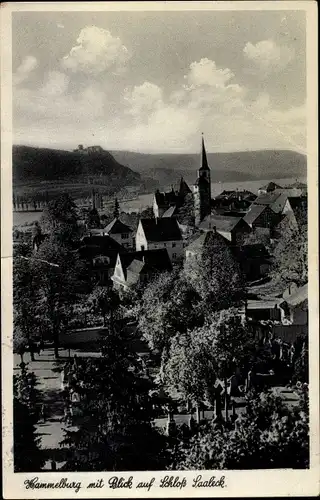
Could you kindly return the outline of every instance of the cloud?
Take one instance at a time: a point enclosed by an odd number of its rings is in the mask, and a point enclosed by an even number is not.
[[[202,58],[199,62],[195,62],[191,63],[189,72],[184,78],[188,81],[189,85],[196,87],[198,86],[207,85],[215,87],[224,87],[226,83],[232,79],[234,75],[228,68],[222,69],[218,69],[215,62],[206,58]]]
[[[124,99],[128,107],[128,112],[139,119],[147,117],[153,112],[163,106],[163,100],[162,89],[158,86],[147,81],[139,86],[135,86],[132,90],[126,88],[124,92]]]
[[[52,71],[46,74],[43,84],[36,89],[19,86],[14,88],[14,111],[16,138],[20,143],[27,142],[24,138],[33,136],[35,143],[67,144],[72,147],[79,143],[89,144],[91,139],[107,148],[160,152],[193,152],[199,148],[200,132],[204,132],[208,151],[228,151],[265,148],[289,148],[303,151],[305,147],[306,125],[305,105],[284,109],[276,108],[267,92],[262,92],[256,96],[246,87],[238,83],[231,69],[217,67],[216,62],[205,58],[191,63],[185,75],[171,93],[165,93],[164,89],[154,82],[148,81],[123,89],[117,88],[120,101],[112,101],[114,89],[94,78],[89,79],[85,87],[77,86],[77,77],[68,72]]]
[[[29,76],[32,71],[36,68],[38,64],[37,60],[34,56],[28,55],[30,56],[26,56],[21,64],[13,75],[13,84],[17,85],[25,81]]]
[[[227,68],[217,68],[215,62],[208,59],[203,59],[192,63],[182,85],[165,99],[162,88],[148,81],[130,90],[126,89],[125,101],[134,120],[128,128],[123,138],[128,147],[137,149],[193,151],[198,146],[200,130],[205,133],[209,150],[236,150],[269,147],[288,147],[300,150],[304,148],[306,114],[304,106],[285,110],[274,109],[269,94],[265,92],[261,93],[253,100],[248,89],[236,83],[234,74]]]
[[[272,40],[264,40],[253,45],[250,41],[244,46],[243,52],[246,58],[258,69],[264,73],[270,73],[282,70],[294,59],[295,55],[294,49],[285,45],[278,45]]]
[[[72,48],[69,53],[63,58],[62,63],[63,68],[76,72],[82,72],[97,75],[111,69],[115,72],[123,70],[125,64],[128,60],[130,56],[127,48],[122,43],[120,38],[114,36],[107,30],[94,26],[88,26],[82,29],[77,40],[78,45]]]
[[[67,91],[70,80],[70,78],[65,74],[57,71],[53,71],[48,73],[46,82],[45,83],[41,90],[42,93],[49,96],[59,96],[63,94]]]

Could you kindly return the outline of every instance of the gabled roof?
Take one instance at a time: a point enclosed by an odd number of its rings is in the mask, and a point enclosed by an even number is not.
[[[178,199],[178,197],[177,193],[173,190],[172,190],[168,192],[161,192],[157,190],[154,195],[157,205],[165,207],[172,204],[176,204]]]
[[[199,226],[200,229],[212,229],[216,228],[217,231],[222,231],[229,232],[233,230],[242,219],[240,217],[236,217],[220,215],[215,215],[211,214],[204,218],[204,219]]]
[[[99,255],[103,255],[107,256],[111,258],[111,264],[113,264],[119,252],[126,252],[126,249],[112,238],[106,235],[107,236],[86,236],[81,239],[79,249],[78,249],[80,257],[87,259],[91,259]]]
[[[172,266],[167,250],[165,249],[155,249],[153,250],[149,250],[133,252],[124,253],[119,255],[120,260],[123,271],[127,280],[130,274],[140,275],[142,273],[171,271]]]
[[[282,212],[288,198],[286,194],[285,193],[281,193],[271,206],[271,209],[276,213],[280,213]]]
[[[243,221],[245,221],[249,226],[268,208],[268,206],[260,205],[254,205],[256,204],[252,205],[251,206],[247,214],[243,217]]]
[[[147,219],[140,219],[141,224],[147,241],[153,242],[164,241],[175,241],[183,239],[181,233],[178,223],[176,219],[171,217],[165,217],[167,218]]]
[[[273,193],[261,194],[255,199],[254,204],[257,205],[273,205],[281,195],[283,193],[278,192],[277,193]]]
[[[179,190],[179,194],[182,196],[184,196],[188,194],[191,194],[192,192],[188,185],[183,178],[184,177],[181,177]]]
[[[218,232],[214,231],[207,231],[198,236],[192,241],[189,244],[185,249],[186,251],[199,252],[207,245],[210,244],[216,245],[220,247],[222,246],[229,247],[229,242],[222,236]]]
[[[221,200],[219,199],[225,200],[229,200],[237,199],[241,197],[241,200],[245,200],[252,201],[256,199],[257,197],[255,194],[247,190],[238,190],[240,191],[235,190],[227,191],[229,190],[225,190],[214,198],[216,200]]]
[[[133,232],[131,228],[125,224],[121,222],[118,218],[115,218],[114,220],[107,225],[104,229],[105,232],[109,234],[129,233]]]

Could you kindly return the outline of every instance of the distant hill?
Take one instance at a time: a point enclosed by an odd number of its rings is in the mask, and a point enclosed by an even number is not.
[[[74,189],[82,189],[91,182],[105,187],[104,192],[116,192],[127,186],[137,186],[137,188],[143,187],[144,181],[139,173],[135,172],[117,161],[109,152],[105,151],[101,153],[88,155],[61,150],[57,150],[24,146],[13,146],[12,161],[13,159],[13,185],[15,190],[27,189],[27,191],[45,190],[54,191],[54,190],[61,191],[61,186],[66,185],[70,186],[75,185]]]
[[[200,158],[200,154],[145,154],[123,151],[105,151],[90,155],[67,151],[25,146],[13,146],[13,186],[16,193],[41,193],[48,192],[51,196],[65,190],[76,196],[88,195],[90,190],[89,183],[94,182],[95,186],[105,194],[113,194],[123,190],[130,193],[130,188],[140,192],[152,192],[156,187],[163,188],[176,183],[182,175],[191,185],[195,180]],[[212,182],[240,182],[263,179],[272,179],[305,177],[307,172],[307,162],[305,156],[292,151],[279,150],[223,153],[208,153],[208,159],[211,170],[211,176]]]
[[[212,182],[223,182],[255,180],[270,178],[275,179],[305,177],[307,173],[307,157],[294,151],[282,150],[258,150],[260,151],[221,153],[208,153],[208,160],[211,171]],[[123,151],[112,151],[112,155],[120,162],[128,166],[142,175],[146,175],[152,179],[158,181],[160,185],[166,185],[177,182],[177,177],[183,175],[188,182],[194,182],[196,175],[196,171],[199,167],[200,154],[145,154]]]

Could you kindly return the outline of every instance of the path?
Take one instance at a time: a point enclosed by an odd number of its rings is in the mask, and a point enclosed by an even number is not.
[[[46,411],[45,422],[40,420],[36,427],[40,439],[40,447],[43,451],[48,462],[52,459],[56,460],[58,469],[63,463],[62,451],[59,445],[64,436],[63,429],[65,425],[61,420],[64,414],[64,406],[62,397],[61,382],[61,377],[59,372],[55,371],[59,362],[63,363],[69,356],[69,350],[60,349],[59,352],[60,357],[58,361],[54,358],[54,354],[53,349],[46,349],[39,355],[35,354],[35,361],[31,361],[29,353],[24,354],[24,361],[27,365],[28,371],[34,372],[38,382],[37,387],[40,393],[40,399],[46,407]],[[80,352],[81,351],[71,349],[70,354],[72,358],[75,354],[79,357],[94,357],[99,356],[99,353]],[[14,372],[21,370],[19,366],[21,359],[19,355],[14,355]],[[48,464],[44,467],[48,469]]]

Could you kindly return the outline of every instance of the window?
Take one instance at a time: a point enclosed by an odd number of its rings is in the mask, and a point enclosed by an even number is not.
[[[175,254],[174,252],[172,255],[173,258],[176,258],[177,256],[176,252]]]
[[[121,235],[121,238],[124,239],[128,239],[129,237],[128,233],[125,233]]]
[[[141,245],[141,251],[144,251],[145,250],[145,246],[143,245]]]
[[[172,248],[176,247],[176,243],[174,241],[172,244]]]

